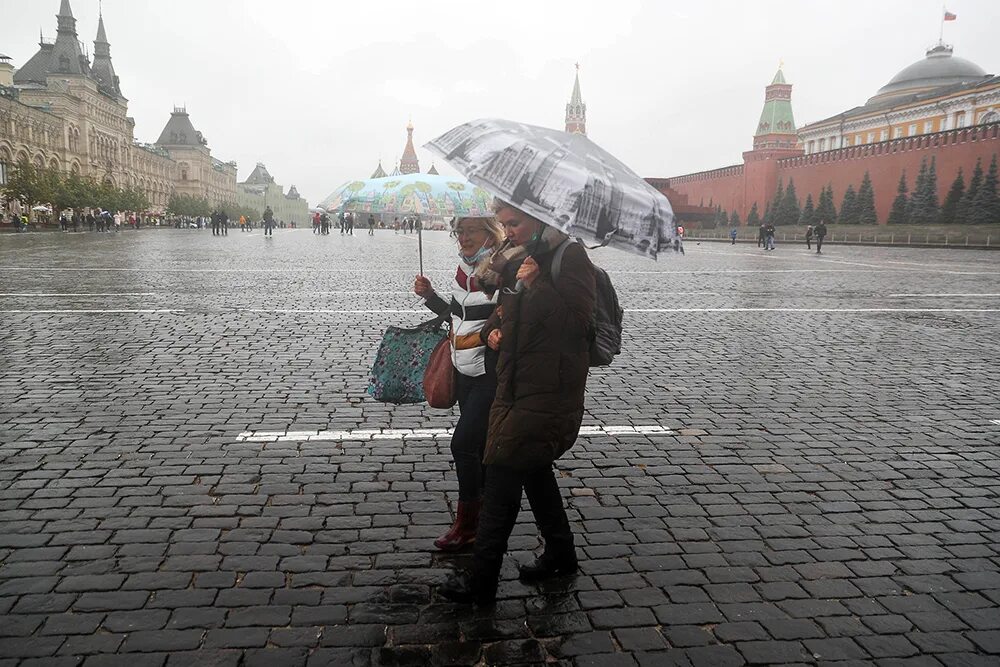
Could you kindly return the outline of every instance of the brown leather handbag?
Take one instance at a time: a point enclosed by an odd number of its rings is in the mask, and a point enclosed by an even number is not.
[[[455,370],[451,356],[450,334],[443,338],[432,350],[423,378],[423,389],[428,405],[433,408],[448,409],[455,405],[457,399]]]

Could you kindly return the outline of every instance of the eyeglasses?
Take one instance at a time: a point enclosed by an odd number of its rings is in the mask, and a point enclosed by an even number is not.
[[[470,229],[460,227],[451,231],[451,238],[458,238],[464,236],[466,237],[473,236],[480,233],[484,233],[486,230],[482,227],[478,227]]]

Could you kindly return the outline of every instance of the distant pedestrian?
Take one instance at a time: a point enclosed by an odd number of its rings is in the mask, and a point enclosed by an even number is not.
[[[805,238],[807,246],[807,249],[811,249],[811,243],[814,233],[814,229],[812,225],[808,225],[805,234]]]
[[[228,235],[228,223],[229,221],[228,216],[224,211],[220,211],[220,227],[222,235]]]
[[[263,214],[264,236],[273,236],[273,229],[275,224],[273,211],[270,206],[267,206]]]
[[[773,224],[768,224],[765,229],[765,249],[771,251],[775,250],[775,228]]]
[[[95,217],[92,211],[88,211],[85,218],[86,219],[86,223],[88,227],[91,232],[95,231]]]
[[[373,215],[369,213],[368,222],[368,235],[373,237],[375,228],[375,219]]]
[[[731,245],[735,245],[737,240],[738,234],[738,227],[733,227],[730,231],[729,235],[731,240]]]
[[[346,216],[345,223],[346,221],[347,230],[346,230],[349,235],[353,235],[354,227],[354,222],[355,222],[353,213],[348,212]]]
[[[821,254],[821,249],[824,238],[827,233],[827,228],[825,219],[821,219],[819,223],[815,228],[814,232],[816,240],[817,250],[817,254]]]
[[[765,243],[766,239],[766,226],[763,222],[759,227],[757,243],[758,248],[762,247]]]
[[[320,235],[328,235],[330,232],[330,217],[327,213],[323,213],[320,217]]]

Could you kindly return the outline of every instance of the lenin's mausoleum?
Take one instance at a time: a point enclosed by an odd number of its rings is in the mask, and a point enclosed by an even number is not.
[[[822,189],[831,186],[837,206],[849,185],[857,190],[867,170],[873,186],[878,223],[886,223],[904,169],[911,192],[922,163],[934,156],[937,175],[938,200],[942,201],[961,167],[966,183],[979,158],[984,171],[1000,148],[1000,76],[989,75],[976,64],[953,55],[952,47],[939,42],[921,59],[896,74],[863,105],[796,129],[791,106],[791,88],[780,69],[766,89],[764,106],[753,140],[753,149],[743,153],[742,163],[701,172],[665,178],[647,178],[648,182],[668,196],[680,221],[692,222],[710,218],[718,206],[730,213],[736,210],[743,224],[755,203],[761,217],[780,185],[793,181],[800,202],[809,195],[817,202]]]

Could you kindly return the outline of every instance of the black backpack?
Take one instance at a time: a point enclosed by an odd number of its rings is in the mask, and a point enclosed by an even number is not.
[[[589,350],[589,362],[591,367],[610,365],[616,355],[620,354],[623,328],[623,318],[624,312],[620,305],[616,292],[608,274],[605,270],[595,265],[596,300],[591,327],[591,334]],[[560,273],[562,256],[568,246],[575,241],[571,239],[567,239],[557,247],[552,261],[551,272],[553,283],[557,281]]]

